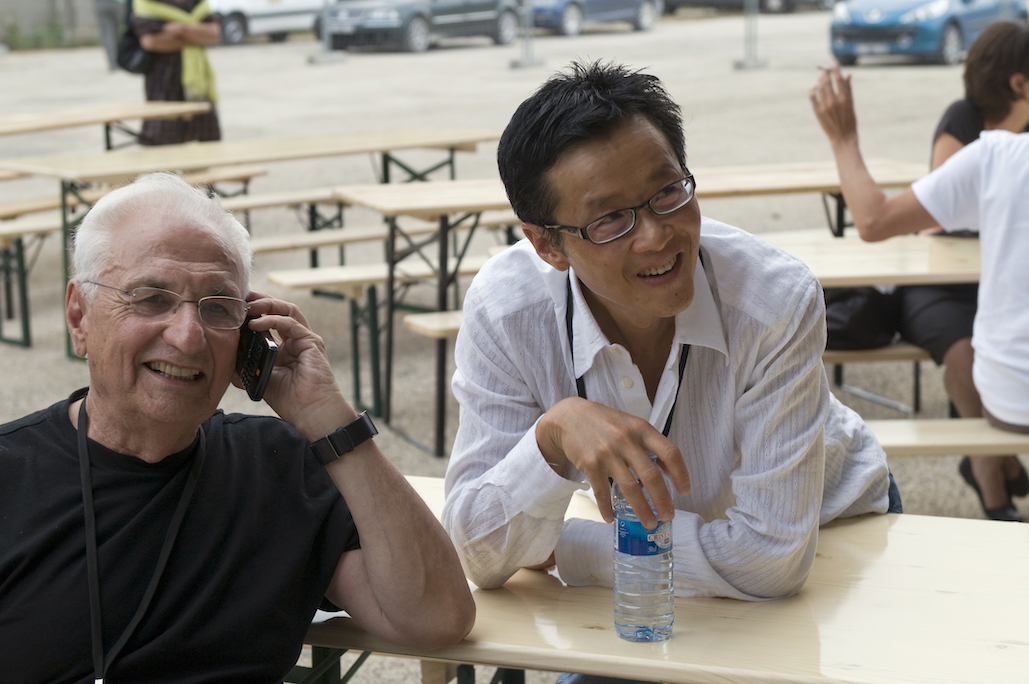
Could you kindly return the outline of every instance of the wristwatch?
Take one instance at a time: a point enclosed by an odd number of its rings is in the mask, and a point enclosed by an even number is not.
[[[319,462],[323,465],[328,465],[354,449],[361,444],[379,433],[366,411],[361,413],[355,421],[340,428],[333,433],[310,444],[312,451]]]

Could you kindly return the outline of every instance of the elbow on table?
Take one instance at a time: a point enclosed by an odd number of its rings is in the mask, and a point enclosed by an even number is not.
[[[855,216],[854,225],[861,239],[867,242],[876,242],[885,240],[898,234],[896,231],[891,231],[885,223],[885,222],[874,216],[860,219]]]
[[[476,613],[476,606],[469,590],[463,596],[455,597],[452,603],[446,609],[432,616],[425,627],[412,634],[405,640],[407,646],[418,649],[433,650],[450,646],[458,643],[469,634],[474,625]]]

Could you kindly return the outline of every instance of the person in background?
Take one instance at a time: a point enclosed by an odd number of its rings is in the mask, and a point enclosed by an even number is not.
[[[89,385],[50,407],[0,427],[0,660],[3,682],[227,682],[281,682],[296,661],[316,609],[346,610],[357,625],[391,642],[429,649],[457,642],[470,631],[476,610],[454,549],[432,512],[374,443],[375,427],[348,403],[337,384],[323,344],[295,305],[249,290],[252,251],[246,230],[213,199],[173,174],[153,174],[108,194],[92,207],[74,237],[74,275],[66,291],[66,319],[76,354],[88,360]],[[217,408],[230,383],[241,382],[234,370],[242,327],[277,335],[280,346],[264,399],[279,417],[221,413]]]
[[[767,600],[790,595],[802,588],[814,559],[819,525],[840,517],[901,509],[881,447],[862,420],[831,395],[821,358],[825,345],[824,299],[817,280],[801,262],[742,230],[702,217],[695,191],[697,180],[687,167],[680,111],[657,78],[619,65],[592,62],[554,76],[516,110],[497,148],[500,174],[527,238],[489,261],[475,277],[466,296],[452,387],[460,405],[460,424],[446,475],[444,522],[469,577],[480,587],[498,587],[521,568],[555,566],[568,584],[612,586],[614,536],[608,478],[618,482],[645,528],[672,521],[675,595]],[[606,523],[563,518],[573,493],[591,487]]]
[[[217,99],[215,75],[206,55],[205,47],[220,41],[220,22],[205,0],[131,0],[134,27],[143,48],[155,54],[152,66],[145,76],[145,92],[147,101],[203,101],[212,103],[211,111],[185,119],[155,119],[144,121],[140,136],[140,144],[153,145],[170,144],[196,140],[203,141],[222,139],[216,107]]]
[[[969,49],[964,73],[965,97],[948,106],[934,134],[930,169],[936,169],[956,152],[977,139],[983,130],[1003,130],[1017,133],[1027,130],[1029,121],[1029,25],[1013,22],[998,22],[985,29]],[[982,417],[982,404],[973,379],[973,322],[977,308],[979,285],[948,285],[899,287],[896,292],[900,313],[900,333],[904,339],[929,351],[937,364],[943,366],[945,391],[961,417]],[[959,464],[959,473],[978,495],[985,514],[990,519],[1021,521],[1023,517],[1013,504],[1012,497],[1029,495],[1029,475],[1014,455],[999,457],[965,457]],[[815,90],[827,96],[815,100],[815,111],[824,128],[827,120],[843,117],[833,107],[845,108],[849,106],[842,98],[830,97],[827,92],[829,81],[821,80]],[[883,231],[881,224],[873,233],[865,223],[854,222],[862,239],[874,241],[916,231],[912,226],[896,225],[889,231]],[[856,131],[839,130],[832,124],[834,145],[857,145]],[[852,134],[852,139],[834,141]]]

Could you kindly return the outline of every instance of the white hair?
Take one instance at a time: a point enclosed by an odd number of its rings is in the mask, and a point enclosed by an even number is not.
[[[74,235],[73,262],[74,277],[80,281],[97,281],[108,266],[114,238],[114,230],[134,214],[145,212],[153,215],[172,216],[182,223],[210,233],[230,254],[238,255],[244,296],[249,295],[249,283],[253,260],[253,249],[246,229],[228,212],[223,209],[217,200],[208,196],[206,190],[190,184],[177,174],[163,172],[141,176],[132,183],[114,190],[100,198],[87,213]],[[86,297],[93,297],[96,287],[86,287]]]

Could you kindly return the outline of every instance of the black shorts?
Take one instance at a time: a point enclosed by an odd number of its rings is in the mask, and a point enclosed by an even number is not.
[[[977,306],[978,284],[958,284],[952,285],[897,287],[896,294],[900,308],[900,322],[899,331],[903,339],[928,351],[938,366],[942,364],[944,355],[958,340],[972,336],[973,322]]]

